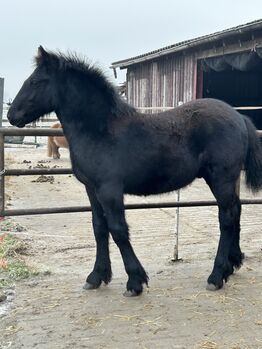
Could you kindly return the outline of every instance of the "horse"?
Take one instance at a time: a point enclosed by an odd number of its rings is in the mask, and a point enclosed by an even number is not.
[[[36,68],[23,84],[8,112],[8,118],[11,124],[20,128],[44,115],[54,111],[62,125],[69,147],[73,171],[78,180],[84,184],[92,208],[92,222],[96,245],[96,257],[93,269],[86,279],[84,288],[88,290],[99,288],[103,281],[106,285],[111,281],[112,275],[109,247],[109,233],[119,249],[128,278],[124,296],[137,296],[141,294],[144,286],[148,285],[148,275],[136,255],[129,238],[129,229],[125,217],[124,194],[147,195],[170,192],[189,185],[197,178],[203,178],[211,190],[217,202],[220,233],[220,238],[212,271],[207,280],[207,290],[221,289],[232,273],[242,265],[244,257],[240,247],[240,225],[241,203],[235,187],[243,167],[247,186],[255,192],[262,188],[262,149],[254,126],[250,120],[222,101],[211,99],[197,99],[164,112],[148,115],[142,114],[123,100],[101,69],[74,54],[66,54],[45,50],[41,45],[35,58]]]
[[[65,137],[63,136],[48,136],[47,149],[47,156],[49,157],[53,157],[53,159],[60,159],[61,155],[60,156],[59,149],[60,147],[69,149],[68,148],[69,146],[67,141]],[[62,128],[61,123],[57,122],[52,125],[51,128]]]

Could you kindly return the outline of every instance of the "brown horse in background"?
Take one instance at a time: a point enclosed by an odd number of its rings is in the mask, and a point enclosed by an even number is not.
[[[53,159],[60,159],[61,155],[60,156],[59,149],[60,147],[65,148],[69,148],[68,143],[65,137],[63,136],[48,136],[47,151],[48,158],[49,157],[53,157]],[[51,128],[62,128],[61,124],[58,122],[51,126]]]

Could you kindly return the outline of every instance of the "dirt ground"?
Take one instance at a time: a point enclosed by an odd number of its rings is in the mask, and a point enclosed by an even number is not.
[[[14,217],[15,221],[24,227],[23,232],[12,232],[29,244],[27,263],[41,273],[39,275],[17,283],[8,304],[1,304],[6,310],[0,321],[0,348],[52,349],[82,348],[111,349],[200,348],[213,349],[262,348],[262,257],[261,206],[243,206],[241,246],[247,257],[244,265],[229,281],[222,290],[215,292],[205,291],[206,280],[212,268],[218,240],[217,207],[180,209],[179,236],[179,253],[181,261],[173,263],[174,232],[176,228],[176,209],[133,210],[126,212],[134,248],[150,277],[149,287],[140,297],[126,298],[122,296],[127,279],[119,252],[111,240],[110,246],[113,275],[113,279],[109,286],[102,286],[99,290],[87,291],[82,289],[86,277],[93,267],[95,255],[95,244],[91,226],[91,213],[83,213]],[[46,182],[36,181],[37,176],[13,177],[8,180],[6,189],[11,198],[8,208],[30,208],[88,204],[84,189],[73,176],[63,175]],[[7,168],[26,168],[38,166],[69,166],[68,152],[64,149],[61,160],[48,160],[45,148],[7,148]],[[203,200],[212,198],[208,187],[199,179],[181,193],[181,200]],[[126,202],[134,202],[154,200],[176,200],[176,193],[156,198],[145,198],[127,197]],[[241,197],[252,197],[242,186]]]

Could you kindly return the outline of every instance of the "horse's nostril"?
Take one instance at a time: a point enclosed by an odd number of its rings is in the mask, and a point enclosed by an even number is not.
[[[15,126],[19,126],[23,124],[24,124],[23,119],[23,113],[15,108],[11,107],[8,112],[7,115],[7,117],[11,125]]]
[[[10,108],[7,114],[7,117],[9,121],[13,119],[13,115],[11,110]]]

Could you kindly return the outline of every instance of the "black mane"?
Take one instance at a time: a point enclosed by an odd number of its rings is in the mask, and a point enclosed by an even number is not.
[[[51,62],[53,67],[55,67],[61,72],[66,73],[70,71],[81,75],[86,78],[103,93],[110,106],[110,113],[115,116],[119,116],[130,115],[136,112],[135,108],[129,105],[118,93],[115,87],[106,75],[104,71],[99,67],[88,61],[84,57],[80,57],[75,53],[70,52],[67,54],[60,52],[55,53],[51,51],[47,51],[49,56],[49,62]],[[35,59],[36,66],[47,64],[41,57],[36,56]]]

